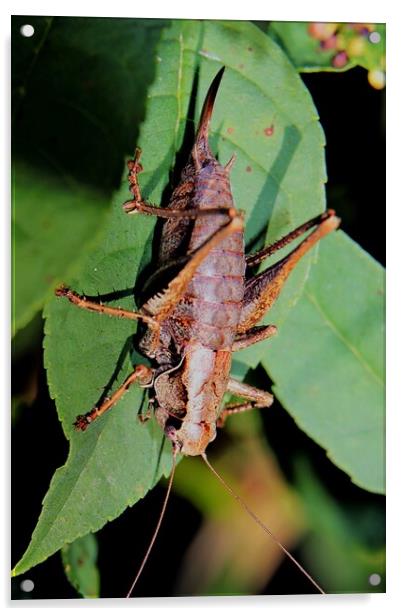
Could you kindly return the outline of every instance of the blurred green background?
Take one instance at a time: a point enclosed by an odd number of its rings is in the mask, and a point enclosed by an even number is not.
[[[17,17],[12,20],[12,116],[14,291],[15,336],[13,340],[12,459],[13,512],[12,559],[14,564],[27,546],[41,508],[41,503],[55,469],[65,462],[68,447],[61,430],[53,400],[49,398],[42,356],[43,323],[41,311],[45,301],[52,295],[54,282],[76,271],[83,256],[93,248],[104,223],[112,195],[120,183],[125,157],[131,154],[146,110],[146,95],[155,73],[155,49],[166,21],[152,20]],[[211,458],[232,486],[247,496],[247,502],[277,529],[278,536],[330,592],[380,592],[385,590],[385,498],[359,488],[326,458],[325,452],[302,432],[276,400],[271,410],[230,421],[211,450]],[[311,592],[311,586],[222,491],[198,459],[189,459],[178,467],[174,492],[157,546],[137,589],[137,595],[162,596],[176,594],[286,594]],[[306,32],[306,24],[257,24],[281,45],[301,71],[307,62],[297,62],[288,40],[298,42],[298,50],[308,49],[309,71],[300,73],[319,112],[327,141],[328,203],[342,217],[342,228],[383,265],[385,258],[384,140],[385,124],[385,91],[369,82],[367,69],[382,72],[381,55],[369,67],[363,56],[349,58],[342,71],[331,71],[332,50],[312,70],[311,53],[320,43]],[[165,487],[159,486],[142,501],[96,534],[47,560],[13,582],[13,598],[68,598],[98,595],[104,597],[124,595],[147,546],[160,508]],[[259,367],[247,375],[248,382],[258,384],[266,379]],[[35,36],[24,39],[19,28],[28,22],[35,27]],[[131,543],[132,528],[142,528],[143,545]],[[28,593],[19,588],[23,577],[34,580],[34,589]],[[373,587],[368,578],[378,572],[382,583]]]

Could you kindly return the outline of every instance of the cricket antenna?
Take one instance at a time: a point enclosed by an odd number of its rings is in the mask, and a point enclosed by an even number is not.
[[[167,489],[166,492],[162,507],[156,527],[143,560],[126,596],[126,598],[130,598],[132,592],[141,574],[148,559],[158,534],[164,516],[171,491],[172,486],[176,467],[176,461],[177,449],[174,445],[173,450],[173,459],[172,468]]]
[[[258,517],[249,507],[246,503],[225,481],[210,463],[204,451],[201,455],[206,465],[227,490],[239,503],[246,512],[271,538],[309,580],[318,590],[322,594],[326,594],[325,592],[312,577],[302,566],[277,538],[274,534]]]

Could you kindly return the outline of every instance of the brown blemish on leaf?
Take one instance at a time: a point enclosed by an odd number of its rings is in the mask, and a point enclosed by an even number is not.
[[[251,51],[252,53],[253,49],[252,47],[248,47],[247,49],[250,53]]]
[[[241,70],[244,69],[244,64],[239,64],[238,68]]]
[[[234,132],[234,128],[232,127],[228,127],[227,129],[227,133],[230,134],[232,134]]]
[[[272,136],[274,132],[274,126],[272,123],[271,126],[265,128],[264,130],[264,134],[268,137]]]
[[[246,168],[246,172],[250,173],[252,171],[252,167],[248,165]]]

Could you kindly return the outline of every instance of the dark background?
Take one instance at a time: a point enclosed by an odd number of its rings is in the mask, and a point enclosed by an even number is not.
[[[368,85],[366,70],[355,68],[344,73],[314,73],[301,75],[316,105],[327,140],[328,207],[334,208],[342,219],[342,229],[385,266],[385,91],[376,91]],[[27,546],[41,509],[41,503],[55,469],[64,464],[68,451],[68,445],[62,433],[53,401],[49,398],[45,372],[43,368],[41,343],[43,332],[42,318],[39,314],[25,330],[17,335],[13,350],[12,379],[13,394],[25,397],[12,428],[12,564],[18,560]],[[165,489],[157,487],[133,508],[126,510],[120,518],[107,525],[96,534],[101,547],[98,561],[101,572],[101,596],[121,596],[125,594],[152,533]],[[384,499],[357,487],[329,461],[323,450],[298,429],[291,417],[281,410],[277,401],[271,412],[263,415],[268,440],[287,478],[292,481],[291,459],[301,450],[308,457],[328,490],[335,498],[348,506],[365,503],[384,517]],[[201,522],[201,516],[190,504],[173,493],[157,546],[137,587],[136,595],[167,596],[172,594],[181,556]],[[12,598],[77,598],[77,594],[65,578],[59,553],[12,582]],[[285,561],[263,592],[274,594],[311,593],[311,587],[292,564]],[[142,528],[143,545],[136,545],[137,561],[126,545],[134,527]],[[34,580],[35,586],[31,594],[20,591],[20,582],[25,578]],[[18,141],[18,125],[15,131],[14,150]],[[283,448],[283,435],[286,435],[286,453]],[[28,346],[21,341],[28,338],[31,342]],[[180,533],[176,528],[180,519]],[[120,180],[120,169],[116,181]]]

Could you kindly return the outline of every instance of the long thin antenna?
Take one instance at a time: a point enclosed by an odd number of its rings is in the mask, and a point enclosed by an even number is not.
[[[130,598],[132,592],[142,572],[150,554],[158,534],[166,509],[170,494],[173,482],[175,472],[176,464],[176,459],[177,451],[175,447],[173,449],[173,459],[172,468],[166,493],[160,515],[159,516],[158,522],[151,540],[145,555],[143,559],[140,567],[136,575],[126,596],[126,598]]]
[[[246,512],[273,540],[281,549],[293,562],[318,590],[322,594],[326,594],[325,592],[311,576],[285,547],[277,538],[274,534],[258,517],[248,506],[244,500],[230,487],[214,468],[209,461],[204,451],[201,455],[205,463],[211,471],[227,490],[240,504]]]

